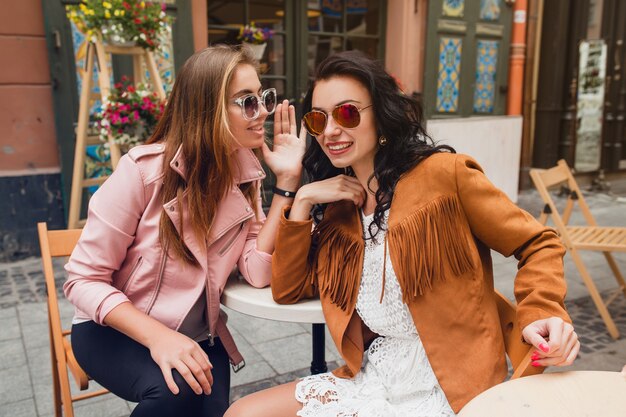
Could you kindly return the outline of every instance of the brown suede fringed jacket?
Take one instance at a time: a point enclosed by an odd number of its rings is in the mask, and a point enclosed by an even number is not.
[[[507,373],[504,348],[495,301],[490,247],[506,256],[514,255],[519,262],[515,283],[515,295],[518,305],[518,318],[521,328],[536,320],[556,316],[571,322],[563,304],[566,291],[562,260],[564,249],[555,231],[540,224],[532,216],[520,209],[490,183],[476,162],[465,155],[441,153],[430,156],[401,178],[396,187],[390,210],[386,238],[394,271],[434,372],[453,410],[457,412],[471,399],[481,392],[503,381]],[[359,210],[350,201],[329,204],[322,221],[312,234],[312,221],[288,221],[283,214],[279,229],[272,264],[273,276],[271,285],[275,301],[285,304],[294,303],[301,299],[320,296],[328,328],[346,365],[333,372],[340,377],[352,377],[360,370],[364,351],[372,336],[354,309],[363,268],[364,244]],[[314,254],[310,252],[312,239],[319,240]]]

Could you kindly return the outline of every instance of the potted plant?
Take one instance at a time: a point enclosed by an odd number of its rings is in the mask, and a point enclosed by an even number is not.
[[[274,34],[274,31],[266,27],[257,27],[253,21],[249,25],[242,26],[237,39],[247,45],[252,50],[255,57],[259,61],[262,59],[268,40],[272,38]]]
[[[135,0],[82,0],[81,4],[68,6],[68,18],[74,22],[79,30],[91,40],[99,39],[106,43],[118,45],[135,45],[152,50],[157,49],[159,45],[159,39],[162,34],[170,30],[169,19],[165,12],[165,4]]]
[[[114,142],[119,145],[122,151],[127,151],[131,148],[144,142],[152,133],[163,112],[165,102],[159,99],[157,93],[149,91],[144,85],[133,86],[126,77],[122,77],[122,82],[115,84],[108,98],[103,104],[101,111],[97,112],[95,116],[96,126],[101,140],[108,142],[110,136]]]

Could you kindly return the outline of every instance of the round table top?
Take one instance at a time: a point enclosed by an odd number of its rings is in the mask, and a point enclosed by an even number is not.
[[[224,289],[221,300],[222,304],[231,309],[244,314],[256,317],[279,321],[305,323],[325,323],[324,317],[319,299],[304,300],[292,305],[285,305],[277,304],[273,299],[271,291],[269,287],[259,289],[252,286],[243,280],[239,279],[230,279]]]
[[[569,417],[596,416],[600,417],[619,416],[626,416],[626,379],[620,372],[590,371],[571,371],[530,376],[504,382],[489,389],[472,400],[458,413],[458,417],[488,417],[493,416],[522,417]]]

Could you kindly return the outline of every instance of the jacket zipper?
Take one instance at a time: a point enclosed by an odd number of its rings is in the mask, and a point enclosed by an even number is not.
[[[120,290],[124,294],[130,284],[134,275],[138,269],[142,262],[143,258],[142,255],[141,257],[140,255],[135,264],[130,272],[126,281]]]
[[[239,229],[235,234],[234,236],[230,238],[227,242],[218,252],[218,256],[223,256],[234,244],[237,239],[240,235],[243,229],[245,222],[245,221],[241,223]]]
[[[207,316],[208,334],[209,346],[214,346],[214,340],[215,336],[211,318],[212,304],[211,291],[210,289],[208,273],[205,276],[205,284],[207,303],[206,318]],[[208,259],[207,255],[206,261],[207,265],[206,266],[206,270],[209,271]],[[208,251],[208,240],[205,240],[205,243]]]
[[[159,268],[159,272],[157,277],[157,281],[155,290],[146,309],[146,314],[149,314],[155,302],[159,292],[162,281],[166,261],[168,254],[168,249],[169,245],[167,242],[163,251]]]

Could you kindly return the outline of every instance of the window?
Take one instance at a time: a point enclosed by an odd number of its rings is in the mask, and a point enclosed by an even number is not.
[[[502,0],[484,0],[476,1],[454,0],[436,0],[429,3],[428,29],[426,56],[426,65],[424,89],[424,105],[426,113],[429,117],[488,115],[497,115],[505,113],[511,21],[511,8]]]
[[[280,98],[296,99],[298,103],[317,64],[331,53],[346,50],[358,49],[373,57],[383,58],[386,2],[382,0],[248,0],[220,1],[208,0],[208,36],[209,44],[221,43],[236,44],[239,31],[242,26],[254,22],[256,26],[271,28],[275,34],[268,44],[261,60],[261,78],[265,86],[276,88]]]
[[[382,33],[384,26],[385,8],[382,0],[309,0],[307,4],[307,26],[308,30],[307,53],[307,76],[311,77],[317,65],[330,54],[345,50],[359,50],[374,58],[383,58],[383,51],[381,41],[384,37]]]
[[[274,30],[274,35],[267,45],[260,60],[261,72],[261,78],[265,87],[275,87],[280,98],[294,96],[293,83],[288,81],[292,78],[293,66],[286,58],[286,52],[293,37],[288,36],[289,30],[293,31],[289,20],[291,1],[277,0],[266,0],[260,1],[244,0],[208,1],[208,36],[209,44],[221,43],[234,44],[240,43],[237,38],[241,27],[252,22],[258,27],[266,27]]]

